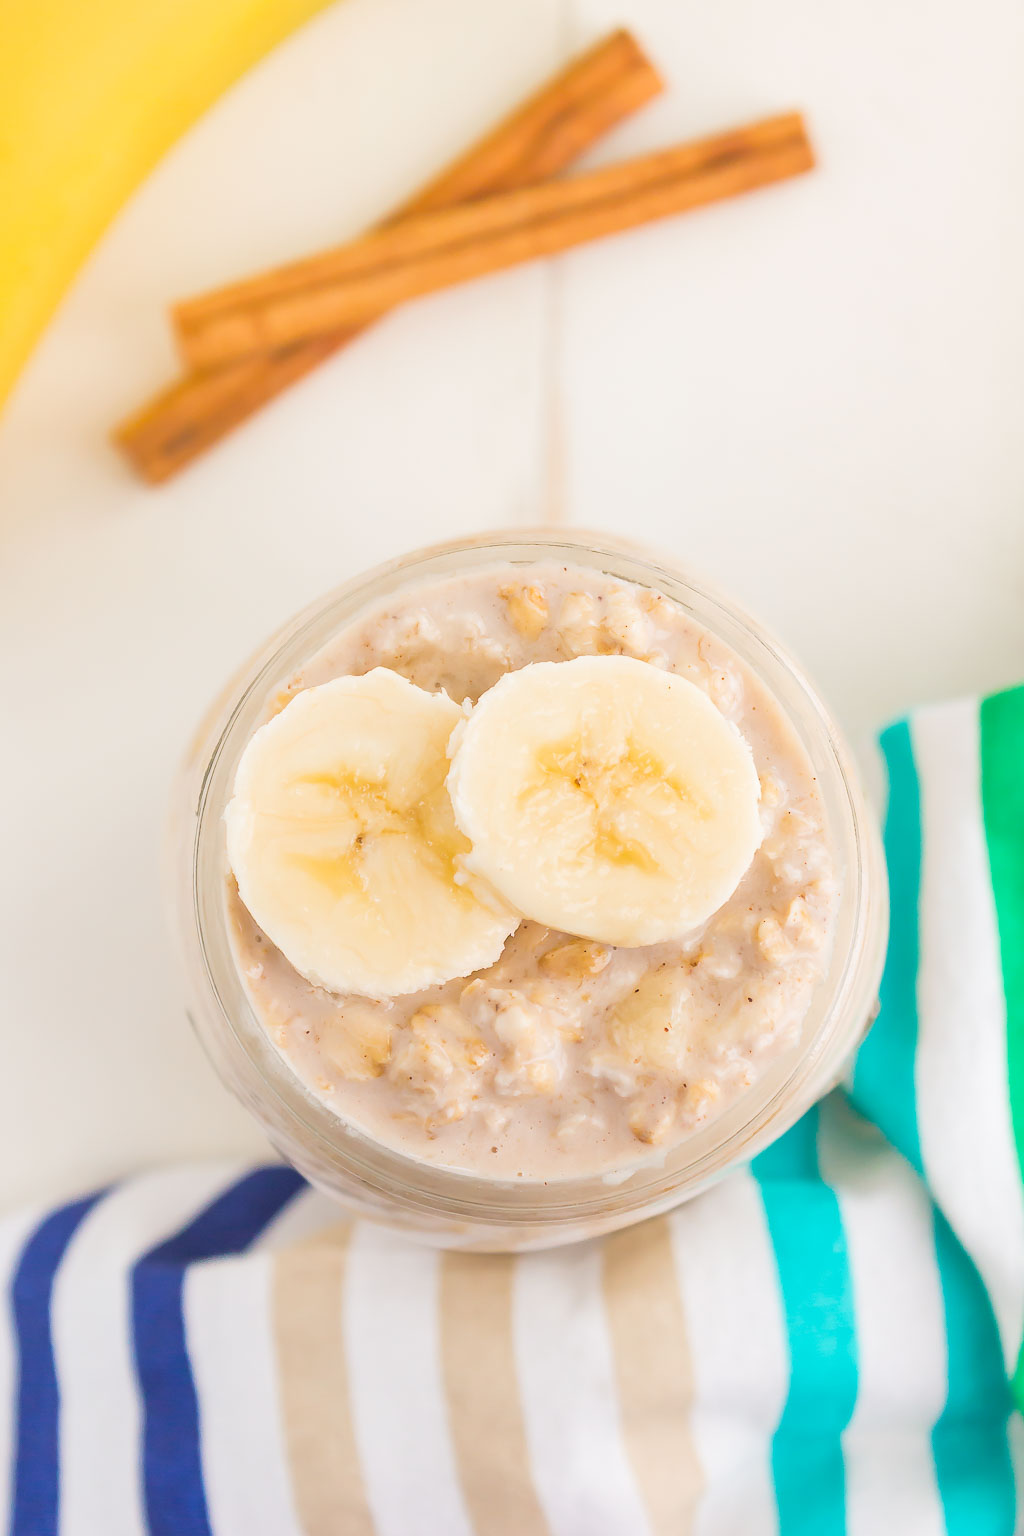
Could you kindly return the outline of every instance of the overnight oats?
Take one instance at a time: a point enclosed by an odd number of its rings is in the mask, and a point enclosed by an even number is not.
[[[473,1231],[477,1194],[483,1222],[544,1222],[547,1201],[559,1203],[558,1224],[598,1231],[675,1202],[731,1161],[772,1139],[834,1078],[871,1016],[886,910],[874,838],[834,738],[811,740],[800,708],[820,709],[791,670],[784,684],[742,642],[744,620],[677,596],[678,578],[631,554],[549,538],[521,545],[500,539],[414,558],[344,604],[335,624],[317,610],[244,686],[204,776],[199,808],[208,865],[195,915],[201,941],[217,928],[220,956],[204,968],[251,1067],[213,1055],[292,1159],[323,1186],[387,1217],[416,1208],[418,1225],[444,1237],[428,1213],[447,1204]]]

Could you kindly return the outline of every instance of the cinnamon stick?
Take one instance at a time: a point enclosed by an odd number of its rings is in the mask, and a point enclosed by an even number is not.
[[[548,182],[412,218],[329,251],[179,305],[173,313],[184,352],[194,367],[210,367],[366,322],[410,299],[775,182],[813,168],[813,153],[800,116],[794,113],[563,180]]]
[[[391,215],[387,224],[496,192],[525,186],[557,174],[618,123],[661,91],[661,78],[632,35],[622,29],[609,35],[578,57],[468,151]],[[164,391],[114,430],[114,440],[143,478],[154,484],[170,478],[262,407],[352,340],[365,325],[349,325],[228,365],[191,374]]]

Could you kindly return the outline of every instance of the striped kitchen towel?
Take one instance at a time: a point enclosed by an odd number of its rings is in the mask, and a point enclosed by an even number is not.
[[[882,739],[891,787],[886,833],[895,915],[880,1016],[847,1084],[754,1162],[676,1212],[598,1242],[518,1258],[431,1252],[340,1213],[289,1169],[188,1168],[146,1175],[48,1214],[21,1215],[0,1225],[0,1259],[10,1298],[0,1326],[0,1496],[13,1536],[680,1536],[1013,1536],[1023,1458],[1011,1391],[1024,1322],[1024,1202],[1019,1161],[1024,1111],[1024,689],[986,700],[926,710]]]

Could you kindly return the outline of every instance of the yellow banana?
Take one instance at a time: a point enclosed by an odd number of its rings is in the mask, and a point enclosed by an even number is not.
[[[0,404],[83,258],[133,189],[173,141],[242,73],[290,31],[324,6],[328,0],[0,0]]]

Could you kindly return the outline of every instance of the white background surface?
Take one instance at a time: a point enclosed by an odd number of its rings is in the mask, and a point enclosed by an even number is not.
[[[260,1151],[260,1135],[216,1082],[186,1028],[161,903],[160,844],[168,784],[187,733],[224,678],[269,630],[321,590],[409,547],[477,529],[557,519],[624,532],[661,546],[734,591],[804,658],[858,746],[888,717],[926,698],[999,686],[1024,676],[1024,15],[1020,0],[863,0],[841,7],[814,0],[342,0],[258,67],[171,153],[107,234],[40,346],[0,424],[0,820],[0,1029],[0,1203],[54,1197],[163,1159]],[[595,163],[796,106],[806,110],[822,163],[813,177],[420,303],[387,322],[170,486],[156,493],[135,484],[105,444],[105,430],[174,371],[162,309],[171,298],[352,234],[413,188],[582,44],[623,21],[635,28],[670,78],[671,92],[593,154]]]

